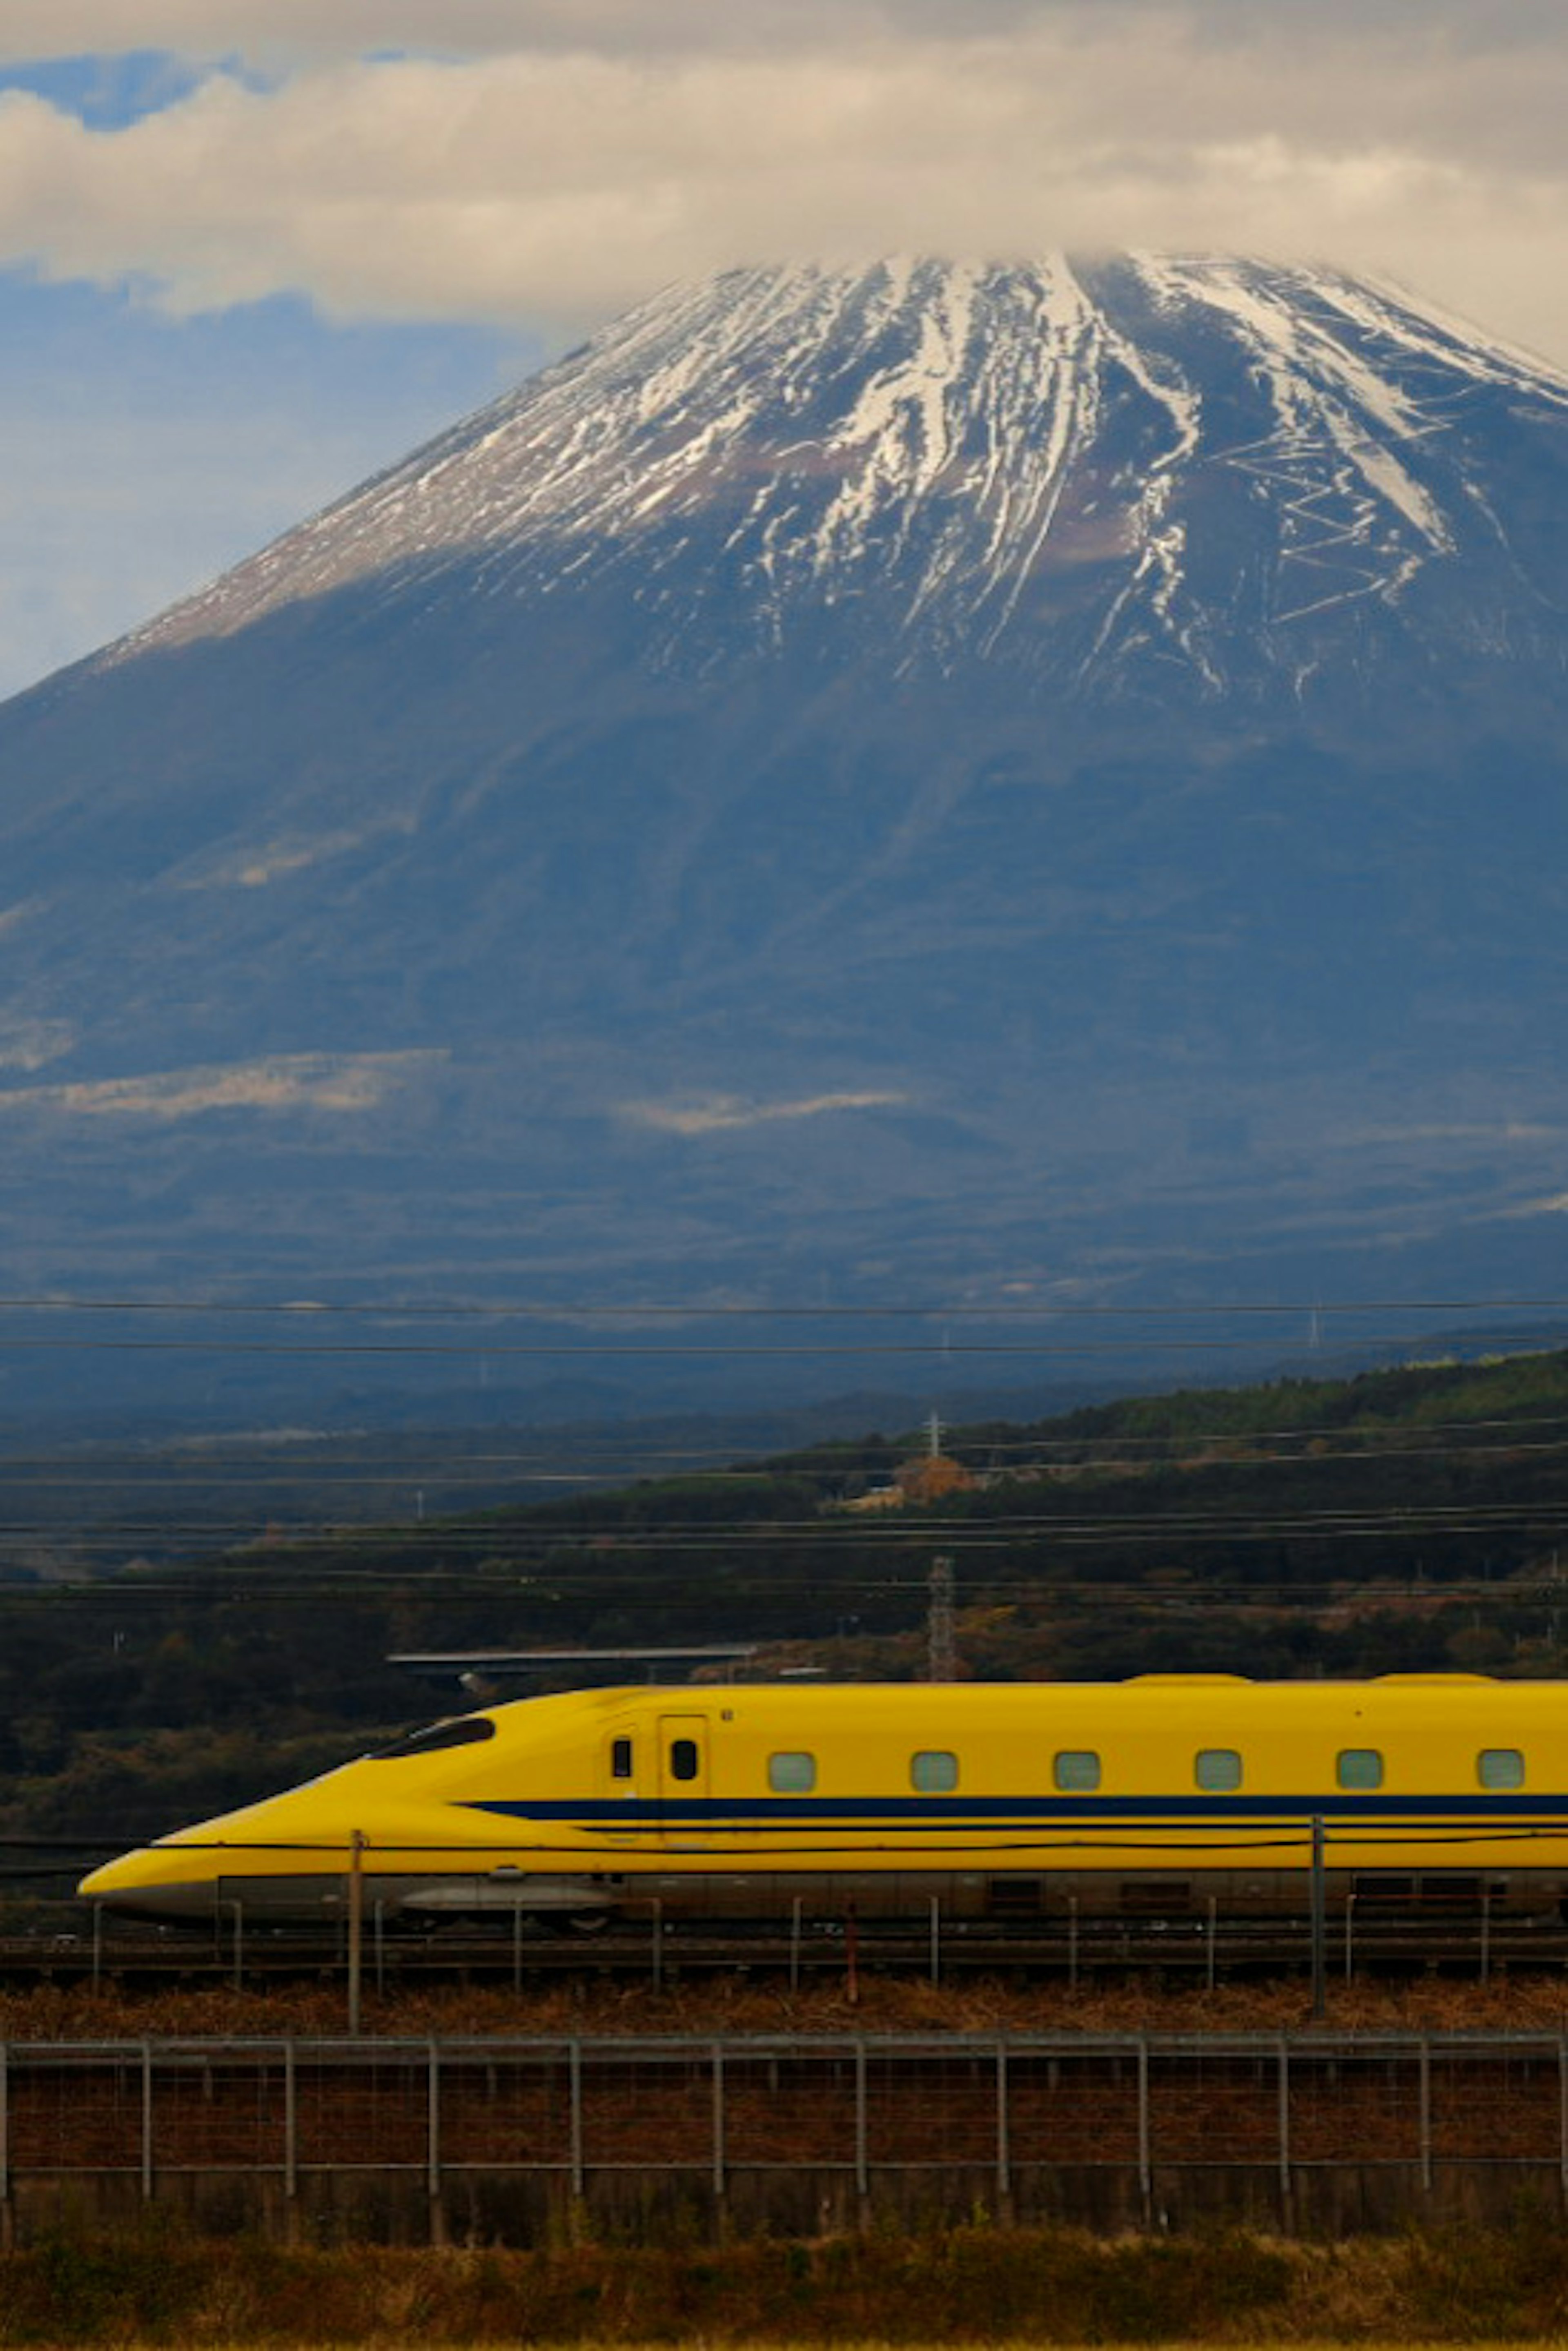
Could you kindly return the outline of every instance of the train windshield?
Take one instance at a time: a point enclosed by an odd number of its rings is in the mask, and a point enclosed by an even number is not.
[[[411,1730],[392,1744],[368,1756],[367,1761],[399,1760],[492,1740],[495,1734],[495,1724],[488,1717],[449,1718]]]

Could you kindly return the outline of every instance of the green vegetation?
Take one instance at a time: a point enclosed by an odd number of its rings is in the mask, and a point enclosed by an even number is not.
[[[139,1524],[86,1581],[0,1583],[0,1836],[133,1838],[275,1787],[361,1750],[394,1724],[469,1703],[456,1687],[425,1690],[385,1662],[397,1650],[648,1644],[736,1638],[764,1644],[762,1670],[801,1664],[858,1678],[919,1675],[929,1564],[939,1553],[955,1560],[961,1667],[979,1677],[1112,1677],[1141,1670],[1231,1670],[1266,1677],[1436,1669],[1568,1674],[1568,1604],[1559,1607],[1557,1548],[1568,1507],[1568,1354],[1554,1353],[1131,1399],[1030,1425],[983,1424],[946,1438],[968,1481],[924,1506],[860,1510],[925,1440],[877,1434],[705,1476],[680,1475],[519,1507],[151,1559]]]

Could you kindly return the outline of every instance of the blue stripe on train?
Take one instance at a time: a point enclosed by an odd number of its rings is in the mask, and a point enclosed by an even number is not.
[[[547,1799],[466,1800],[462,1807],[520,1819],[622,1827],[701,1826],[716,1829],[837,1823],[866,1828],[912,1825],[982,1828],[1002,1823],[1057,1826],[1064,1822],[1092,1824],[1113,1821],[1177,1821],[1205,1825],[1247,1825],[1261,1822],[1324,1819],[1508,1821],[1557,1817],[1568,1822],[1568,1796],[1511,1792],[1429,1795],[1337,1792],[1262,1798],[1240,1794],[1225,1799],[1204,1796],[920,1797],[800,1798]]]

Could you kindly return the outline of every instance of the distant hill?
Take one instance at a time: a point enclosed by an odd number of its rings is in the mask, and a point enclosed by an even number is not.
[[[0,1583],[0,1836],[134,1836],[259,1792],[364,1747],[393,1724],[548,1686],[605,1677],[592,1667],[541,1679],[422,1683],[387,1664],[390,1653],[735,1640],[760,1644],[759,1673],[802,1668],[846,1679],[918,1678],[927,1670],[926,1614],[933,1560],[954,1562],[960,1667],[978,1678],[1112,1678],[1145,1670],[1226,1670],[1262,1677],[1452,1670],[1568,1677],[1568,1352],[1406,1367],[1330,1382],[1298,1380],[1124,1401],[1030,1425],[995,1422],[944,1432],[943,1449],[967,1474],[928,1506],[856,1510],[929,1443],[925,1430],[893,1431],[514,1509],[353,1529],[307,1541],[251,1540],[193,1563],[157,1562],[68,1588]]]

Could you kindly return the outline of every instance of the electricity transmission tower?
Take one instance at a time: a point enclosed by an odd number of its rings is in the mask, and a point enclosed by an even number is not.
[[[953,1681],[956,1677],[956,1656],[954,1640],[954,1578],[952,1559],[940,1556],[933,1561],[929,1575],[929,1596],[928,1616],[928,1679],[934,1683]]]

